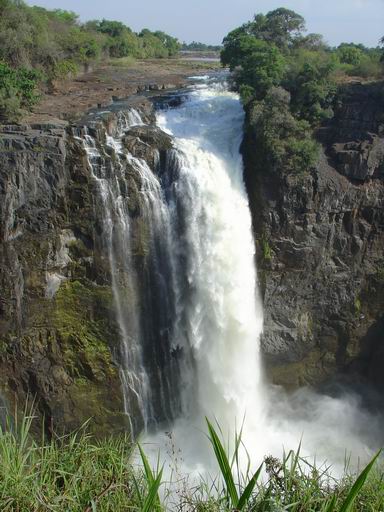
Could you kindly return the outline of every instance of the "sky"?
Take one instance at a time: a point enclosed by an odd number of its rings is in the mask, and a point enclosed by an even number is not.
[[[60,8],[74,11],[79,14],[82,21],[105,18],[122,21],[136,31],[146,28],[153,30],[162,30],[177,37],[181,41],[191,42],[193,40],[211,44],[220,44],[224,36],[232,29],[251,19],[255,13],[264,12],[280,7],[291,8],[306,18],[308,32],[321,33],[329,44],[336,45],[342,42],[358,42],[370,46],[376,46],[379,40],[384,34],[384,0],[216,0],[44,0],[28,0],[28,4],[41,6],[51,9]]]

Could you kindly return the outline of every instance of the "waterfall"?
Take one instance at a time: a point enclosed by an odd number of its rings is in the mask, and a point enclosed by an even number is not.
[[[187,345],[194,363],[186,374],[191,382],[185,382],[183,395],[184,413],[215,417],[225,425],[229,425],[236,419],[240,422],[248,409],[262,410],[262,397],[260,391],[259,337],[262,329],[262,310],[256,289],[255,252],[248,201],[242,175],[242,160],[239,152],[244,115],[237,95],[219,88],[198,88],[181,107],[159,113],[158,124],[175,137],[179,175],[169,199],[173,219],[177,224],[178,254],[184,254],[184,287],[187,291],[177,311],[183,320],[184,336],[179,330],[175,332],[174,344]],[[183,216],[181,229],[177,215]]]
[[[141,423],[146,428],[151,415],[150,404],[150,389],[146,372],[143,365],[141,348],[139,342],[139,328],[137,315],[134,314],[135,306],[123,307],[129,298],[135,295],[136,284],[133,279],[129,216],[127,201],[123,197],[120,183],[126,184],[121,160],[118,151],[120,147],[119,142],[111,137],[107,139],[107,143],[116,151],[112,174],[108,174],[108,156],[101,153],[94,139],[86,132],[84,139],[90,168],[97,186],[102,208],[102,238],[105,244],[108,256],[117,318],[120,329],[121,339],[120,348],[120,375],[123,387],[124,405],[130,425],[130,430],[133,435]]]
[[[255,288],[254,246],[247,198],[242,178],[242,162],[239,152],[244,114],[237,96],[229,92],[200,88],[190,94],[187,101],[179,108],[165,111],[158,116],[158,125],[175,136],[175,148],[167,152],[166,162],[158,163],[158,177],[144,160],[134,157],[122,145],[122,135],[133,125],[143,124],[137,112],[120,113],[115,136],[107,135],[105,143],[101,143],[86,130],[83,139],[100,206],[103,246],[108,258],[117,319],[121,336],[121,349],[118,357],[126,410],[132,433],[155,426],[160,421],[170,422],[177,417],[215,415],[227,424],[236,417],[240,421],[248,407],[253,407],[259,396],[260,365],[258,340],[262,324],[262,314]],[[150,247],[146,274],[138,274],[132,251],[133,238],[127,173],[133,173],[140,184],[140,220],[147,230]]]

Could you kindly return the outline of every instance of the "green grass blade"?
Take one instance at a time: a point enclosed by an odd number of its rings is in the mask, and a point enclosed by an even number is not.
[[[238,495],[231,470],[230,464],[227,455],[219,438],[214,428],[207,418],[206,419],[209,433],[209,437],[213,447],[217,462],[218,462],[222,475],[226,485],[227,493],[231,500],[232,506],[236,508],[239,500]]]
[[[158,493],[159,488],[161,484],[162,478],[163,469],[161,469],[157,476],[152,483],[149,488],[147,496],[142,506],[141,512],[153,512],[154,509],[160,509],[160,503]]]
[[[139,501],[140,507],[142,507],[144,502],[144,497],[143,497],[139,483],[135,475],[132,475],[132,479],[136,492],[137,498]]]
[[[152,470],[147,457],[144,451],[138,442],[138,446],[143,465],[148,487],[148,494],[147,499],[151,495],[153,490],[156,486],[155,484],[158,479],[160,473],[162,476],[163,468],[161,469],[156,478]],[[160,509],[160,498],[156,490],[155,495],[151,501],[152,505],[159,509]],[[145,506],[146,500],[144,500],[143,511]],[[161,482],[161,477],[160,482],[157,488],[157,490]]]
[[[263,463],[262,463],[256,472],[250,480],[247,485],[239,499],[237,506],[237,509],[241,511],[243,508],[247,503],[251,495],[260,475],[262,469]]]
[[[360,474],[356,480],[340,509],[340,512],[348,512],[351,510],[353,503],[371,471],[373,466],[381,453],[381,449],[366,467]]]
[[[138,442],[138,446],[143,465],[146,477],[148,484],[152,484],[154,482],[155,478],[147,457],[140,444]]]
[[[334,495],[331,500],[326,506],[324,512],[334,512],[336,504],[337,497],[338,496]]]

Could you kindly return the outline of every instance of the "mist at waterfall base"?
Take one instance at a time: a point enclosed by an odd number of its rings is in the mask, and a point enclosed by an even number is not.
[[[242,160],[239,153],[244,115],[238,96],[224,89],[222,85],[207,82],[195,89],[181,106],[158,112],[158,126],[174,136],[179,162],[179,176],[173,186],[183,204],[169,201],[171,217],[183,212],[183,230],[174,249],[184,255],[189,292],[177,305],[179,326],[174,333],[174,344],[190,355],[183,363],[180,386],[182,413],[166,431],[145,436],[146,450],[156,455],[160,449],[161,458],[168,454],[168,466],[181,465],[181,472],[195,476],[205,473],[217,474],[217,467],[206,434],[205,416],[220,425],[225,439],[233,439],[234,431],[243,425],[242,439],[254,466],[258,466],[266,455],[282,456],[284,450],[297,449],[301,442],[301,454],[333,465],[335,474],[343,472],[346,458],[351,455],[351,464],[368,460],[383,440],[380,419],[363,409],[360,398],[352,392],[336,397],[319,394],[306,388],[289,395],[278,387],[267,384],[263,376],[259,342],[263,322],[261,300],[258,293],[255,263],[255,251],[248,200],[242,177]]]

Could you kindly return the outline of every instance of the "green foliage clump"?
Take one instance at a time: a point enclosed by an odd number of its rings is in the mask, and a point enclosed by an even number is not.
[[[93,379],[103,381],[107,375],[112,375],[117,371],[111,360],[110,346],[116,333],[112,333],[109,319],[113,305],[112,291],[107,287],[96,286],[91,283],[87,285],[77,281],[67,281],[61,285],[55,297],[55,311],[54,324],[60,338],[68,371],[74,378],[81,376],[85,366],[91,372]]]
[[[259,40],[253,40],[254,42],[242,61],[241,69],[237,73],[237,78],[242,85],[247,87],[247,95],[251,92],[253,97],[262,99],[270,88],[279,84],[283,76],[285,63],[283,56],[277,48]]]
[[[261,239],[261,245],[263,257],[265,261],[270,261],[272,258],[272,250],[267,238],[266,238],[264,234]]]
[[[384,67],[384,62],[382,56],[382,52],[379,47],[373,48],[368,48],[361,44],[347,43],[343,43],[333,50],[332,55],[336,60],[336,71],[340,74],[344,74],[348,76],[353,76],[360,77],[364,79],[378,79],[383,77]]]
[[[271,169],[279,169],[283,168],[289,172],[300,173],[310,168],[316,163],[318,156],[318,145],[313,138],[309,123],[304,120],[298,120],[292,113],[290,109],[290,96],[288,92],[280,87],[270,89],[262,101],[253,101],[250,107],[250,123],[255,133],[256,150],[262,161],[267,163]]]
[[[306,62],[294,77],[292,80],[288,80],[286,85],[291,95],[292,100],[291,103],[293,113],[300,119],[305,119],[312,125],[316,125],[333,116],[332,106],[336,91],[335,83],[330,78],[330,74],[333,69],[332,63],[327,63],[324,65],[311,62]]]
[[[79,68],[75,61],[68,59],[64,59],[55,63],[52,72],[52,76],[58,79],[63,79],[69,76],[75,76],[77,73]]]
[[[22,67],[14,69],[5,63],[0,61],[0,120],[17,120],[19,117],[23,108],[31,108],[38,100],[39,96],[37,91],[37,87],[40,75],[37,71]]]
[[[137,58],[162,58],[171,57],[177,54],[180,48],[180,44],[177,39],[161,31],[152,32],[148,29],[144,29],[138,34],[134,33],[129,27],[118,21],[103,20],[99,21],[90,21],[85,25],[89,30],[93,30],[101,34],[105,37],[104,47],[110,56],[116,58],[121,58],[129,56]]]
[[[341,63],[344,64],[358,65],[361,61],[364,55],[363,50],[355,45],[343,43],[337,48],[336,53]]]
[[[221,56],[222,64],[230,67],[242,99],[249,113],[248,120],[255,137],[258,154],[271,169],[283,169],[288,172],[304,172],[315,164],[318,154],[318,147],[312,136],[312,127],[319,123],[324,119],[332,116],[332,105],[335,89],[329,78],[332,68],[327,60],[323,62],[319,59],[307,58],[323,51],[324,43],[321,37],[314,33],[304,38],[302,33],[305,27],[304,18],[292,11],[281,8],[270,12],[265,15],[257,14],[253,20],[232,31],[224,38]]]

